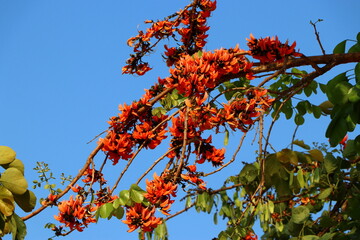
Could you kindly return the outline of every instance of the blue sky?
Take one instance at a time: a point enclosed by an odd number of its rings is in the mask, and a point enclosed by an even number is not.
[[[168,72],[160,56],[161,48],[156,51],[157,56],[151,58],[154,69],[143,77],[135,77],[121,74],[121,69],[131,50],[126,44],[126,40],[137,33],[137,29],[145,29],[143,21],[147,19],[161,19],[178,10],[189,2],[184,0],[125,1],[65,0],[60,1],[50,0],[0,0],[0,81],[1,85],[0,104],[1,108],[0,129],[0,144],[12,147],[26,166],[26,177],[30,183],[37,178],[36,172],[32,170],[37,161],[47,162],[57,177],[63,172],[74,176],[81,167],[90,151],[95,147],[95,142],[87,144],[94,136],[106,129],[108,118],[117,114],[118,104],[138,99],[143,93],[143,89],[150,87],[159,77],[166,77]],[[281,40],[297,41],[297,46],[305,55],[321,55],[310,21],[315,21],[320,18],[325,20],[317,25],[326,53],[331,53],[334,46],[344,39],[354,39],[359,30],[360,18],[358,11],[360,4],[358,0],[338,1],[333,0],[303,1],[248,1],[227,0],[218,2],[218,7],[209,22],[211,28],[206,49],[210,50],[222,47],[234,47],[238,42],[243,49],[247,45],[245,40],[251,32],[257,37],[278,35]],[[212,216],[191,211],[168,223],[171,240],[190,239],[211,239],[225,225],[212,226]],[[126,233],[127,227],[116,219],[109,222],[104,220],[81,233],[74,233],[65,239],[113,239],[114,237],[124,239],[136,239],[136,235]],[[56,222],[51,216],[57,213],[53,208],[26,222],[28,226],[28,239],[46,239],[51,236],[51,231],[43,228],[46,222]],[[324,127],[330,120],[322,119],[299,129],[300,138],[318,141],[327,141],[324,137]],[[277,129],[279,133],[272,138],[281,149],[289,143],[294,125],[290,124],[286,133],[281,122]],[[142,169],[141,163],[139,167],[129,172],[120,188],[127,189]],[[253,150],[242,150],[239,161],[253,161]],[[150,164],[159,154],[148,152],[141,155],[142,160]],[[114,167],[109,166],[108,171],[116,178],[124,162]],[[335,73],[320,78],[325,82],[339,71],[350,67],[339,67]],[[46,191],[35,190],[39,198],[47,195]],[[224,179],[219,176],[211,180],[220,185]],[[313,101],[320,104],[323,99],[319,96]],[[231,135],[231,140],[237,141],[239,137]],[[97,160],[102,161],[102,155]]]

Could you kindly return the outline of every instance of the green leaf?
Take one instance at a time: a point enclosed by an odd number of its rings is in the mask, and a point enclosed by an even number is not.
[[[325,101],[318,106],[324,114],[331,114],[331,112],[334,106],[334,104],[329,101]]]
[[[327,91],[327,95],[330,101],[335,104],[345,104],[349,100],[349,96],[348,94],[353,85],[345,81],[343,81],[338,83],[332,88],[333,89]]]
[[[276,222],[275,225],[276,230],[280,232],[282,232],[284,229],[284,224],[280,221],[281,222]]]
[[[147,192],[145,191],[136,184],[132,184],[130,188],[130,190],[133,190],[145,193]]]
[[[336,46],[333,51],[334,54],[343,53],[345,53],[346,44],[346,40],[343,41],[336,45]]]
[[[216,211],[213,216],[213,220],[215,225],[219,224],[218,223],[218,215]]]
[[[285,102],[281,110],[285,115],[286,119],[290,119],[291,118],[293,114],[293,111],[292,102],[290,98],[289,100]]]
[[[333,235],[334,237],[335,233],[328,233],[330,232],[326,233],[322,236],[321,236],[320,240],[329,240],[333,239]]]
[[[155,240],[163,240],[167,239],[167,234],[168,236],[167,230],[166,223],[163,219],[162,224],[161,224],[156,227],[154,231],[155,235]]]
[[[350,113],[350,116],[353,122],[353,123],[360,124],[360,102],[356,102],[358,103],[353,103],[352,105],[352,109]]]
[[[127,205],[130,199],[130,195],[129,190],[122,190],[119,195],[119,201],[120,205],[124,206]]]
[[[298,114],[297,113],[294,120],[296,125],[300,126],[300,125],[304,124],[305,120],[303,116]]]
[[[356,156],[359,150],[360,150],[360,146],[357,146],[356,142],[353,140],[348,140],[345,148],[343,152],[343,156],[346,158],[350,158]]]
[[[284,164],[286,163],[290,163],[296,165],[298,164],[298,158],[296,152],[292,151],[289,149],[284,149],[275,154],[278,161]]]
[[[322,200],[326,199],[332,192],[334,190],[330,187],[328,188],[327,188],[321,191],[318,197],[318,198]]]
[[[13,194],[7,189],[3,186],[0,186],[0,212],[6,216],[10,216],[13,214],[15,206],[14,205],[14,201]]]
[[[207,192],[208,195],[207,202],[205,209],[207,213],[210,213],[212,209],[214,202],[214,195],[210,196]]]
[[[304,222],[308,219],[310,215],[310,211],[307,207],[303,206],[299,206],[297,207],[292,209],[292,215],[291,219],[294,223],[299,224],[305,223]]]
[[[306,114],[307,110],[306,112],[305,103],[305,101],[300,101],[296,106],[297,111],[298,109],[298,114],[302,115]]]
[[[302,169],[299,169],[297,173],[297,177],[296,175],[298,181],[301,188],[304,188],[306,185],[304,178],[303,172]]]
[[[314,105],[312,105],[312,110],[313,114],[316,119],[320,118],[322,113],[322,109],[318,106]]]
[[[114,209],[120,208],[118,207],[121,206],[120,200],[121,199],[117,198],[113,201],[113,205]]]
[[[21,171],[24,176],[24,165],[21,160],[17,159],[16,159],[11,162],[7,164],[2,164],[1,166],[5,169],[12,167],[16,168]]]
[[[224,142],[224,146],[227,146],[229,141],[229,132],[226,128],[225,131]]]
[[[355,77],[357,83],[360,83],[360,62],[358,63],[357,63],[354,69]]]
[[[324,157],[321,151],[317,149],[313,149],[308,151],[312,158],[318,161],[322,162],[324,161]]]
[[[35,195],[32,191],[28,190],[24,193],[25,194],[19,195],[14,194],[14,199],[17,204],[23,211],[28,212],[32,211],[35,208],[37,199]]]
[[[0,178],[0,182],[9,190],[13,193],[19,195],[24,194],[27,190],[28,184],[21,171],[15,168],[11,167],[11,168],[6,169],[2,174]]]
[[[300,74],[304,75],[308,73],[307,72],[302,70],[300,70],[296,68],[292,68],[291,72],[295,74]]]
[[[348,98],[350,102],[355,102],[353,103],[360,101],[360,85],[358,84],[354,86],[349,90],[348,94]]]
[[[191,197],[189,195],[186,199],[186,202],[185,207],[188,208],[192,205]]]
[[[232,217],[232,212],[230,208],[227,204],[226,204],[222,206],[221,210],[225,215],[226,216],[230,218]]]
[[[356,121],[354,124],[352,117],[349,115],[347,115],[345,119],[346,120],[347,130],[349,132],[350,132],[354,131],[356,126]]]
[[[8,164],[15,160],[16,154],[16,152],[9,147],[5,146],[0,146],[0,164]]]
[[[13,214],[12,218],[15,220],[16,226],[16,235],[15,240],[24,240],[27,233],[27,231],[26,226],[24,222],[17,214]],[[13,237],[14,239],[14,236]]]
[[[320,172],[319,168],[316,168],[314,171],[314,181],[315,183],[319,183],[320,179]]]
[[[113,215],[114,216],[118,219],[122,219],[124,215],[124,211],[123,207],[117,207],[119,208],[115,208],[112,213]]]
[[[340,99],[344,101],[344,95],[346,95],[349,89],[345,90],[346,86],[341,85],[344,83],[348,83],[348,79],[345,72],[338,75],[331,80],[327,83],[326,92],[326,94],[329,100],[334,104],[338,104],[340,103],[336,101],[339,99]],[[337,87],[335,87],[339,84],[341,84]],[[339,91],[340,89],[340,93]]]
[[[360,52],[360,44],[358,43],[355,44],[351,47],[350,48],[348,51],[348,53],[353,53]]]
[[[275,206],[273,201],[268,201],[268,205],[269,211],[271,214],[274,213]]]
[[[327,173],[330,174],[334,172],[338,169],[340,164],[339,163],[338,159],[335,158],[332,154],[328,153],[325,157],[324,166]]]
[[[292,143],[307,150],[311,149],[310,148],[310,146],[306,144],[305,144],[303,140],[294,140]]]
[[[304,92],[307,97],[311,96],[312,92],[312,89],[308,87],[305,87],[304,90]]]
[[[130,189],[130,196],[131,200],[132,200],[137,203],[142,203],[144,199],[144,193],[142,191],[138,191],[134,189]]]
[[[304,236],[300,239],[305,240],[317,240],[320,238],[318,236],[314,235],[308,235]]]
[[[330,123],[326,131],[326,132],[325,136],[329,138],[330,146],[334,147],[335,146],[343,139],[346,134],[348,129],[346,120],[341,114],[337,114],[337,115]]]
[[[106,203],[102,205],[99,210],[100,212],[100,217],[103,218],[107,218],[111,215],[114,208],[112,203]]]
[[[247,184],[250,183],[256,179],[258,175],[258,171],[256,167],[252,164],[245,164],[239,175],[240,182],[243,184]]]
[[[320,90],[324,93],[326,93],[326,84],[319,83]]]

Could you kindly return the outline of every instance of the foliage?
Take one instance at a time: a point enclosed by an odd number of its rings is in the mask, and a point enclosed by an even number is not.
[[[64,190],[55,190],[55,185],[48,182],[53,178],[46,164],[38,162],[39,181],[34,182],[36,188],[43,183],[51,192],[39,209],[21,219],[14,214],[14,201],[25,210],[31,210],[22,194],[29,193],[20,163],[15,161],[15,154],[5,149],[1,159],[5,170],[1,176],[3,194],[2,215],[5,223],[7,218],[15,236],[23,236],[25,232],[15,234],[22,222],[32,217],[49,206],[57,205],[59,213],[55,218],[61,225],[50,223],[46,226],[54,231],[56,236],[65,236],[76,230],[81,231],[101,218],[106,219],[117,218],[129,226],[129,232],[138,230],[140,239],[167,239],[166,222],[193,207],[199,212],[212,213],[216,225],[219,217],[227,220],[226,228],[213,239],[258,239],[253,230],[254,224],[259,222],[264,232],[263,239],[360,239],[360,214],[355,210],[360,201],[360,135],[348,140],[347,132],[353,132],[360,121],[360,33],[353,45],[346,50],[347,39],[336,46],[333,54],[320,56],[306,56],[296,49],[296,43],[281,42],[277,37],[257,38],[250,34],[246,51],[236,46],[228,49],[204,50],[208,29],[207,20],[216,8],[216,1],[206,0],[195,0],[181,10],[163,20],[144,22],[151,26],[128,40],[128,44],[134,50],[123,69],[123,73],[142,75],[151,70],[150,64],[144,60],[164,39],[170,46],[164,45],[165,51],[163,56],[169,69],[169,77],[161,78],[137,101],[119,106],[120,113],[109,120],[109,128],[105,137],[99,140],[77,177],[62,179],[70,182]],[[306,114],[312,114],[313,118],[330,117],[331,121],[326,131],[330,146],[324,144],[311,146],[296,138],[296,130],[289,146],[279,151],[272,149],[270,141],[274,124],[283,116],[298,126],[305,124]],[[243,164],[235,176],[225,176],[223,187],[216,189],[206,186],[205,178],[218,173],[234,162],[246,136],[251,131],[256,133],[258,149],[253,160]],[[140,151],[153,149],[169,143],[169,149],[153,163],[129,188],[114,194],[125,173],[136,159]],[[114,165],[122,161],[128,162],[112,186],[104,179],[103,168],[109,161]],[[358,63],[353,70],[339,74],[324,84],[316,81],[318,77],[331,70],[334,66],[347,63]],[[228,145],[230,132],[242,135],[241,140],[231,158],[226,156],[226,149],[217,146],[216,136],[224,136],[224,146]],[[177,213],[171,213],[171,206],[179,199],[186,199],[185,208]],[[158,174],[154,173],[152,180],[145,180],[146,188],[141,188],[142,181],[158,164],[163,170]],[[311,95],[324,92],[324,102],[319,105],[311,103]],[[94,158],[101,151],[105,153],[104,161],[96,168]],[[70,190],[74,193],[66,200],[59,201]],[[213,171],[200,171],[207,164],[213,167]],[[312,67],[311,73],[298,69],[305,66]],[[4,226],[4,233],[10,232]]]
[[[12,235],[12,239],[17,240],[24,239],[26,235],[26,227],[24,222],[15,212],[15,202],[24,212],[31,212],[34,208],[36,204],[36,197],[32,191],[28,190],[28,184],[24,176],[24,165],[22,161],[16,158],[16,152],[8,146],[0,146],[0,164],[4,169],[0,177],[0,238],[6,234],[11,233]]]

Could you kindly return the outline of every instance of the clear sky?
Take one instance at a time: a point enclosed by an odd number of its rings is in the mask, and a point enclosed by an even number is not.
[[[153,70],[143,77],[134,77],[121,74],[121,69],[131,50],[126,44],[127,39],[137,34],[137,29],[144,29],[143,21],[147,19],[160,19],[171,14],[187,4],[188,0],[121,1],[69,0],[0,0],[0,107],[0,144],[12,147],[26,166],[26,176],[31,186],[31,181],[37,179],[37,174],[32,169],[38,161],[48,163],[55,176],[59,176],[63,172],[74,176],[81,167],[96,143],[87,144],[94,136],[106,129],[108,118],[117,114],[118,104],[138,99],[143,93],[143,89],[149,87],[156,81],[158,76],[165,77],[168,73],[160,56],[161,48],[156,51],[157,56],[152,59]],[[331,53],[334,46],[344,39],[355,39],[360,25],[360,2],[356,0],[338,1],[334,0],[300,1],[265,1],[218,0],[218,7],[209,22],[211,28],[206,49],[210,50],[222,47],[234,47],[238,42],[243,49],[247,45],[245,40],[251,32],[257,37],[277,35],[283,40],[296,41],[301,52],[307,55],[321,55],[310,21],[315,21],[320,18],[325,20],[317,25],[326,53]],[[171,240],[192,239],[212,239],[220,229],[224,229],[224,222],[216,226],[212,225],[212,215],[198,214],[193,210],[168,223]],[[82,233],[73,233],[65,239],[136,239],[136,234],[126,234],[127,226],[115,219],[92,225]],[[52,217],[56,213],[55,209],[44,212],[26,222],[28,227],[28,239],[46,239],[51,236],[52,232],[42,227],[48,222],[56,222]],[[324,127],[330,120],[324,119],[300,128],[299,138],[325,142]],[[272,139],[283,149],[290,142],[293,125],[287,133],[282,126],[277,129],[281,132]],[[141,171],[141,166],[129,172],[120,188],[127,189]],[[149,164],[160,155],[149,152],[141,155],[142,161]],[[253,161],[254,157],[252,150],[241,152],[240,161]],[[124,163],[108,169],[115,179]],[[47,191],[35,189],[37,197],[46,197]],[[224,179],[219,176],[212,180],[220,186]],[[329,80],[332,75],[325,75],[321,81]],[[322,100],[321,96],[313,102],[320,104]],[[238,136],[232,135],[230,140],[237,141]]]

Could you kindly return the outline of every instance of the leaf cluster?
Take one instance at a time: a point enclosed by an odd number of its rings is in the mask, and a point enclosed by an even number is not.
[[[13,240],[20,240],[25,238],[26,232],[26,227],[23,221],[15,212],[15,204],[17,204],[23,211],[28,212],[32,211],[36,204],[36,197],[34,193],[28,189],[28,183],[24,176],[24,165],[22,161],[16,158],[16,152],[8,146],[0,146],[0,164],[4,169],[0,177],[0,237],[11,232]]]

